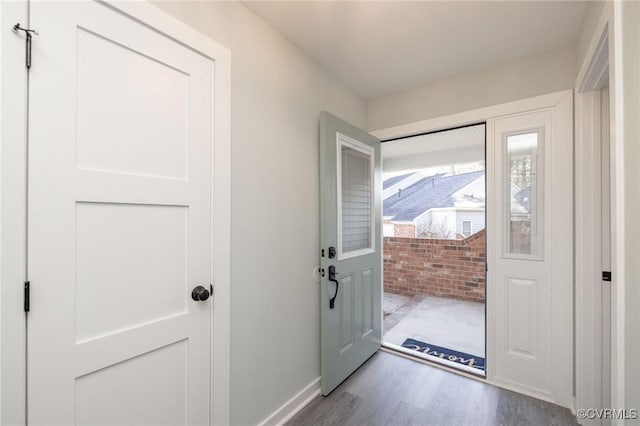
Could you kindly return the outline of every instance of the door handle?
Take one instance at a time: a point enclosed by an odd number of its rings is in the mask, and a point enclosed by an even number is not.
[[[204,287],[199,285],[194,288],[191,295],[193,300],[196,301],[206,301],[209,297],[211,293],[210,290],[209,290]],[[212,289],[212,284],[210,287],[211,291]]]
[[[336,284],[336,288],[334,296],[329,300],[329,305],[330,309],[334,309],[335,301],[338,295],[339,287],[339,281],[335,278],[337,277],[335,276],[339,274],[335,271],[335,267],[336,266],[332,265],[328,267],[328,279],[330,282],[334,282]]]

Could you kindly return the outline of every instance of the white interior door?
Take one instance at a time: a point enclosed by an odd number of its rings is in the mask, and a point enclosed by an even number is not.
[[[213,92],[213,61],[104,4],[92,2],[36,2],[31,4],[31,23],[40,33],[33,47],[34,64],[31,71],[29,170],[28,268],[31,285],[31,310],[28,317],[28,410],[29,424],[209,424],[210,415],[211,299],[195,301],[191,291],[200,284],[202,300],[211,283],[211,157]]]
[[[572,406],[573,384],[573,186],[573,162],[572,97],[569,92],[554,107],[501,117],[492,121],[494,160],[492,183],[489,188],[497,202],[497,212],[490,218],[494,236],[490,241],[492,254],[488,274],[493,285],[488,296],[488,309],[492,317],[490,341],[494,357],[489,356],[491,379],[500,385],[568,407]]]

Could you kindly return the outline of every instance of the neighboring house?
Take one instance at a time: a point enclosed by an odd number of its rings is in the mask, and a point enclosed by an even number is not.
[[[485,228],[485,171],[477,171],[453,175],[442,173],[426,176],[419,172],[403,174],[386,179],[383,183],[383,213],[384,219],[383,236],[444,238],[455,239],[464,238]],[[513,237],[512,243],[518,251],[527,249],[529,242],[531,200],[530,188],[522,189],[512,183],[511,190],[511,218]]]
[[[384,194],[383,212],[384,218],[384,236],[455,238],[468,236],[485,228],[485,171],[478,171],[454,175],[442,173],[424,177],[420,172],[389,178],[383,182]]]

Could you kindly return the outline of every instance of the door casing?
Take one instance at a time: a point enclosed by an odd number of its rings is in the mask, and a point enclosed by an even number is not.
[[[617,337],[619,343],[622,336],[613,328],[617,309],[622,299],[621,292],[624,272],[624,250],[621,246],[624,229],[616,213],[623,211],[621,205],[623,190],[621,176],[624,161],[616,161],[622,142],[616,128],[616,120],[619,115],[619,106],[615,103],[616,79],[614,53],[616,38],[614,30],[615,23],[612,4],[605,4],[603,12],[598,23],[576,81],[575,106],[575,120],[576,136],[575,151],[576,177],[575,181],[576,211],[583,212],[575,218],[576,242],[576,292],[575,296],[576,314],[576,408],[608,408],[625,406],[616,396],[619,371],[611,369],[618,356],[624,352],[623,348],[612,344]],[[603,216],[603,187],[605,169],[602,164],[603,124],[603,108],[602,89],[608,81],[609,89],[608,95],[609,137],[609,226],[610,270],[614,279],[606,284],[600,279],[603,268],[603,256],[602,241],[604,230],[600,232]],[[583,425],[598,425],[606,423],[600,419],[583,419]],[[609,390],[603,390],[603,382],[608,382]],[[603,341],[608,339],[610,344],[603,346]],[[609,353],[603,352],[603,348],[609,348]]]
[[[371,134],[382,140],[394,139],[405,136],[436,131],[486,121],[487,125],[487,135],[493,134],[493,119],[522,112],[552,108],[561,102],[573,99],[573,90],[567,90],[479,109],[393,127],[372,132]],[[538,398],[549,399],[549,398],[520,386],[516,386],[496,379],[491,364],[496,349],[494,344],[495,338],[493,332],[496,319],[491,309],[497,302],[495,292],[495,284],[491,274],[492,266],[490,253],[495,245],[500,242],[488,235],[487,240],[488,265],[489,271],[487,278],[487,339],[486,356],[488,361],[486,382],[511,390]],[[567,407],[573,410],[573,396],[570,387],[565,386],[561,397],[553,402]],[[567,365],[565,372],[572,377],[564,377],[564,383],[573,382],[573,365]],[[488,135],[487,143],[487,159],[492,158],[493,154],[491,143]],[[492,197],[492,188],[488,187],[487,192],[488,199]],[[568,305],[567,310],[571,312],[572,307]],[[572,319],[571,315],[568,320]]]
[[[26,251],[26,181],[27,159],[25,153],[27,133],[26,71],[24,62],[25,44],[23,35],[2,30],[0,34],[1,57],[0,62],[1,77],[0,88],[2,107],[0,117],[1,128],[0,141],[2,153],[0,157],[0,248],[0,316],[0,375],[1,379],[0,400],[0,424],[26,424],[26,337],[27,329],[23,307],[23,284],[25,279]],[[197,51],[215,62],[214,83],[214,109],[213,154],[211,160],[213,197],[212,214],[213,241],[212,245],[214,288],[212,326],[212,423],[217,424],[230,424],[230,156],[230,83],[231,57],[228,49],[146,2],[128,2],[102,1],[105,5],[148,25]],[[4,28],[11,28],[17,21],[28,27],[27,1],[17,2],[1,2],[0,7],[0,21]],[[32,67],[37,67],[37,57],[33,56]]]

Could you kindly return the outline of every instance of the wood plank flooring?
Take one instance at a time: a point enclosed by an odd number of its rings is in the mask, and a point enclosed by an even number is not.
[[[319,396],[289,421],[286,425],[391,425],[395,426],[430,425],[480,426],[485,425],[578,425],[568,409],[499,388],[440,369],[384,352],[379,352],[327,397]]]

